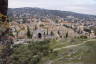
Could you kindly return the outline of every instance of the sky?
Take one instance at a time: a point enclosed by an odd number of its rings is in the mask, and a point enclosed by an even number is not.
[[[9,0],[9,6],[8,4],[9,8],[14,8],[27,7],[35,7],[47,9],[56,10],[69,11],[81,13],[88,14],[96,15],[96,0]]]

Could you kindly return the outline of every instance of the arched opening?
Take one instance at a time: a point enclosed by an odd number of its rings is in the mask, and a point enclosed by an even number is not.
[[[40,38],[42,38],[42,34],[40,33],[38,33],[38,38],[42,39]]]
[[[54,36],[54,32],[51,31],[50,35],[53,36]]]

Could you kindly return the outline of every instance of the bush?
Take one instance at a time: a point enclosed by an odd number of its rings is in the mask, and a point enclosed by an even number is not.
[[[82,36],[84,35],[80,36],[81,39],[87,39],[87,36]]]
[[[9,57],[11,57],[11,62],[9,63],[14,64],[37,64],[43,56],[47,56],[49,54],[50,50],[49,45],[49,41],[47,40],[43,41],[30,42],[28,45],[17,45],[13,47],[13,54]]]

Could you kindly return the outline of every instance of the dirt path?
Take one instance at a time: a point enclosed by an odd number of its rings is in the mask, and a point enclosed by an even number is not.
[[[75,47],[82,45],[88,42],[89,41],[96,41],[96,39],[93,39],[85,41],[83,43],[74,45],[71,45],[64,47],[52,49],[55,51],[61,50],[62,49]]]

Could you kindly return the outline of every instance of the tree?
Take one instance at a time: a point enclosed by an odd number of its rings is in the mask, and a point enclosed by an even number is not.
[[[87,39],[89,37],[82,35],[79,37],[82,39]]]
[[[30,29],[28,25],[27,27],[27,36],[28,38],[32,38],[32,32],[31,34]]]
[[[68,37],[68,31],[65,36],[67,39]]]
[[[11,63],[9,64],[38,64],[38,63],[42,57],[47,56],[48,55],[50,50],[49,46],[49,42],[51,41],[46,40],[44,41],[40,41],[32,42],[34,41],[31,42],[27,45],[15,45],[13,48],[13,54],[9,57],[11,57]],[[25,51],[26,51],[26,52],[25,53]]]

